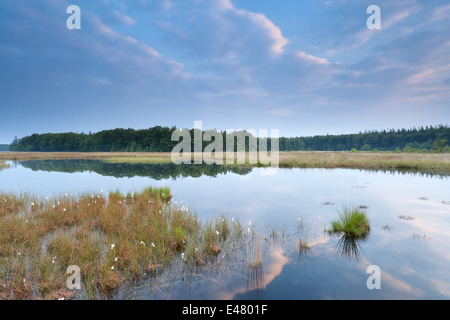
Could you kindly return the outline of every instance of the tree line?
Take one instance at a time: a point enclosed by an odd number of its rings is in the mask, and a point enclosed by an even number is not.
[[[280,150],[288,151],[301,150],[328,151],[371,151],[375,150],[382,151],[404,151],[408,152],[427,151],[433,151],[446,152],[450,151],[447,143],[450,136],[450,128],[446,125],[440,125],[436,126],[430,126],[408,129],[393,129],[378,131],[367,131],[354,134],[328,135],[321,135],[309,137],[289,138],[280,138]]]
[[[172,141],[172,135],[177,128],[156,126],[148,129],[121,129],[105,130],[95,133],[56,133],[34,134],[19,139],[15,138],[10,147],[10,151],[41,152],[170,152],[180,141]],[[328,135],[320,135],[305,137],[279,137],[279,151],[402,151],[411,152],[426,151],[449,152],[448,139],[450,135],[450,128],[446,125],[439,125],[408,129],[393,129],[378,131],[367,131],[354,134]],[[236,150],[244,144],[247,151],[251,148],[255,151],[250,141],[255,138],[251,133],[244,131],[229,133],[214,130],[223,137],[223,151],[226,151],[226,140],[233,135]],[[262,138],[256,139],[255,149],[260,149],[263,141],[267,141],[268,150],[272,149],[270,136],[268,140]],[[212,142],[202,140],[202,150]],[[193,138],[195,129],[191,129],[190,134]],[[191,143],[194,151],[194,137]]]

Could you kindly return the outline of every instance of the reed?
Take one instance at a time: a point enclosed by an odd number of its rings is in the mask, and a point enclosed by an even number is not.
[[[263,241],[260,235],[258,234],[253,230],[251,230],[248,235],[249,239],[247,247],[247,265],[251,268],[255,268],[263,265]]]

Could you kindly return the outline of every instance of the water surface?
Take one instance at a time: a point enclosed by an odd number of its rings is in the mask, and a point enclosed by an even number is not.
[[[157,299],[448,299],[450,294],[450,182],[447,176],[428,174],[337,169],[280,169],[276,175],[261,175],[262,168],[234,168],[219,166],[185,166],[142,164],[114,164],[91,160],[50,160],[12,163],[10,168],[0,171],[0,192],[27,193],[44,197],[66,193],[79,194],[89,192],[138,191],[149,186],[168,186],[174,196],[173,201],[187,205],[203,219],[224,215],[237,219],[263,235],[264,260],[261,266],[250,268],[229,256],[219,256],[217,264],[203,273],[193,274],[176,265],[157,283],[150,278],[135,288],[122,292],[118,298]],[[343,205],[364,207],[370,219],[371,231],[367,239],[354,242],[324,232]],[[366,283],[370,275],[366,271],[370,265],[379,265],[381,272],[381,289],[368,290]],[[300,239],[307,242],[310,249],[301,253],[297,246]]]

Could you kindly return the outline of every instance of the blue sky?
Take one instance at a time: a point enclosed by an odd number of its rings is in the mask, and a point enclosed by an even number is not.
[[[450,118],[450,2],[442,0],[353,0],[125,0],[71,1],[59,0],[0,0],[0,143],[10,143],[15,136],[21,137],[34,133],[59,132],[96,132],[104,129],[125,128],[148,128],[156,125],[192,128],[196,120],[203,121],[203,129],[280,129],[280,136],[295,136],[348,133],[368,130],[446,124]],[[374,4],[381,8],[381,30],[370,30],[366,27],[367,7]],[[81,30],[69,30],[66,26],[68,5],[78,5],[81,10]]]

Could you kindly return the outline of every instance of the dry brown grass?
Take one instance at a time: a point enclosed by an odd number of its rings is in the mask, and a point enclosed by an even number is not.
[[[135,161],[139,162],[139,160],[144,161],[171,161],[170,153],[149,153],[105,152],[0,152],[0,161],[10,160],[13,161],[40,160],[53,160],[76,159],[99,159],[97,160],[105,159],[113,162],[118,161],[128,161],[130,162]]]
[[[280,167],[324,168],[346,168],[369,169],[404,170],[424,170],[428,171],[450,172],[450,154],[439,154],[431,153],[427,154],[411,153],[363,152],[354,153],[348,152],[288,152],[284,153],[280,153]]]
[[[405,153],[383,152],[359,152],[355,153],[349,152],[279,152],[279,166],[283,168],[291,168],[295,167],[304,168],[344,168],[367,169],[404,170],[429,171],[433,171],[445,173],[450,173],[450,153]],[[34,160],[61,159],[95,159],[119,163],[171,163],[171,153],[61,153],[23,152],[2,152],[0,155],[0,161],[11,160],[15,161]],[[223,163],[227,165],[232,165],[226,161],[224,152],[224,159]],[[191,158],[195,157],[192,153]]]

